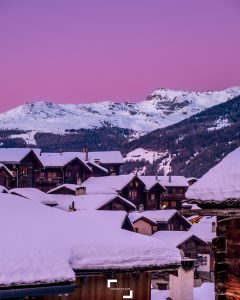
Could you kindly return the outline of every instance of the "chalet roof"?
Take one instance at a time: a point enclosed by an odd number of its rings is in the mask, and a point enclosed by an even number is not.
[[[158,183],[159,185],[163,187],[164,190],[165,188],[161,183],[160,181],[156,180],[156,177],[154,176],[138,176],[143,183],[145,184],[146,190],[149,190]]]
[[[156,176],[139,176],[140,179],[145,183],[146,187],[147,190],[151,189],[156,183],[158,183],[164,187],[171,187],[169,186],[176,187],[188,187],[189,185],[187,179],[183,176],[158,176],[158,180],[156,180]]]
[[[108,173],[108,169],[105,168],[98,163],[97,163],[93,160],[91,160],[87,162],[88,165],[93,166],[101,170],[106,173]]]
[[[80,188],[80,185],[74,184],[64,184],[60,185],[48,191],[47,194],[52,194],[52,193],[62,189],[64,188],[74,192],[76,192],[76,190]]]
[[[21,197],[7,194],[0,194],[0,220],[1,252],[0,261],[1,269],[0,286],[6,286],[27,285],[35,283],[48,283],[70,281],[75,280],[75,274],[73,270],[87,269],[91,270],[145,268],[156,268],[180,263],[180,255],[178,249],[151,237],[141,235],[108,225],[115,221],[115,214],[108,214],[108,219],[105,212],[99,211],[92,213],[80,212],[70,213],[54,208],[49,207]],[[96,213],[100,214],[98,219]]]
[[[51,195],[47,195],[49,194],[43,192],[38,189],[34,188],[17,188],[9,190],[10,195],[11,194],[18,195],[22,197],[26,198],[33,201],[37,201],[47,205],[57,205],[57,202],[53,199]]]
[[[210,205],[214,204],[226,206],[236,204],[240,204],[240,147],[235,150],[229,154],[219,163],[211,169],[197,181],[194,185],[190,186],[185,196],[189,199],[195,200],[195,202],[199,204]]]
[[[0,193],[8,193],[9,192],[8,189],[1,185],[0,186]]]
[[[16,164],[20,163],[23,159],[24,158],[32,151],[38,156],[39,155],[41,150],[39,149],[33,148],[35,149],[27,148],[0,148],[0,162],[8,164]]]
[[[6,173],[7,172],[11,178],[12,176],[13,178],[13,174],[12,173],[4,164],[0,163],[0,169],[4,169]]]
[[[101,185],[101,189],[105,189],[109,191],[109,189],[111,189],[115,191],[119,191],[123,189],[132,179],[136,177],[136,176],[132,174],[128,174],[128,175],[106,176],[100,177],[91,177],[84,181],[82,185],[86,187],[88,191],[88,187],[94,185],[97,187],[100,187]]]
[[[213,227],[212,223],[215,222],[216,225],[216,217],[203,217],[198,223],[192,224],[191,228],[188,231],[196,235],[206,242],[212,242],[212,241],[216,236],[216,232],[213,232],[212,227]]]
[[[63,167],[75,159],[77,159],[91,171],[91,169],[86,162],[82,159],[81,154],[80,156],[78,152],[72,152],[52,153],[43,153],[43,152],[38,156],[44,167]]]
[[[177,247],[187,240],[193,237],[195,237],[199,239],[202,243],[206,244],[206,241],[205,241],[199,236],[197,234],[190,231],[160,231],[156,232],[152,235],[154,238],[158,238],[159,240],[164,241],[173,245]]]
[[[136,222],[138,220],[142,217],[143,217],[152,221],[156,223],[161,222],[167,222],[176,214],[178,214],[178,211],[174,209],[167,209],[163,210],[157,210],[149,211],[137,212],[133,212],[129,214],[129,217],[132,223]]]
[[[101,208],[105,205],[117,198],[131,209],[133,210],[136,209],[135,205],[126,199],[117,195],[118,194],[95,194],[77,195],[79,196],[72,195],[68,195],[54,194],[56,195],[51,195],[53,198],[58,204],[58,208],[68,211],[69,211],[69,204],[70,206],[74,200],[75,208],[77,210],[97,210]]]

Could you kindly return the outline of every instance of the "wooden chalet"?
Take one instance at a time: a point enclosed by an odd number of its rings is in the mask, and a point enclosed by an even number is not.
[[[0,163],[0,186],[7,188],[5,189],[10,189],[12,187],[13,175],[11,171],[3,164]]]
[[[35,187],[35,183],[43,167],[43,165],[38,156],[41,150],[37,149],[33,150],[28,148],[0,148],[0,160],[11,172],[13,176],[11,183],[11,187],[23,187],[21,188],[30,187]],[[8,183],[9,185],[9,180]]]
[[[136,232],[147,235],[151,235],[158,231],[166,231],[164,230],[175,231],[177,230],[182,231],[186,231],[190,229],[191,225],[184,217],[179,214],[177,210],[156,210],[154,211],[133,212],[128,215],[130,219]]]

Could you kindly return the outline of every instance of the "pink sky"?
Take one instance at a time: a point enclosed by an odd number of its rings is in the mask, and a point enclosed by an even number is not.
[[[106,100],[122,101],[127,100],[139,101],[143,99],[156,88],[161,87],[184,90],[198,90],[221,89],[240,84],[240,0],[87,0],[0,0],[0,112],[28,101],[45,100],[63,103],[79,103]]]

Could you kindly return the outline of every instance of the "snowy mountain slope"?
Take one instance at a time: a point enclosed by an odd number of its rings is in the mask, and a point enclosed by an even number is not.
[[[0,114],[0,129],[17,129],[29,131],[60,133],[65,133],[65,130],[85,128],[89,129],[107,126],[112,126],[134,130],[136,136],[144,134],[158,128],[164,127],[178,122],[188,117],[214,105],[221,103],[240,95],[240,87],[234,87],[218,92],[187,92],[175,91],[164,89],[159,89],[148,96],[146,100],[136,103],[127,102],[121,103],[116,103],[108,101],[88,104],[56,104],[44,101],[29,103],[22,105],[11,110]]]

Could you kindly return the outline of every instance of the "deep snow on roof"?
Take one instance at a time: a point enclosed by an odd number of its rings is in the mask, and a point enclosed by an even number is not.
[[[86,154],[83,152],[72,152],[50,153],[46,153],[42,152],[39,156],[39,158],[44,166],[49,167],[61,167],[65,165],[74,159],[77,158],[83,162],[86,166],[88,161],[94,163],[95,159],[100,161],[100,163],[107,164],[121,164],[123,163],[123,159],[121,153],[118,151],[103,151],[101,152],[88,152],[88,158],[86,161]]]
[[[169,186],[176,187],[188,187],[189,185],[187,179],[183,176],[157,176],[157,178],[156,180],[156,176],[139,176],[140,180],[142,180],[146,186],[147,191],[148,190],[154,186],[157,183],[165,187],[171,187]]]
[[[0,194],[0,223],[1,247],[0,264],[1,268],[0,285],[12,285],[71,281],[76,277],[72,269],[121,269],[139,267],[156,267],[180,262],[180,255],[177,249],[155,239],[121,229],[114,228],[106,224],[106,214],[101,211],[95,211],[93,215],[82,212],[70,213],[43,205],[40,203],[17,196],[6,194]],[[115,213],[108,217],[108,222],[115,218]],[[103,216],[98,218],[93,217],[97,213]]]
[[[47,194],[51,194],[52,193],[60,190],[64,188],[65,188],[71,191],[76,192],[76,190],[80,188],[80,185],[74,184],[63,184],[61,185],[60,185],[48,191]]]
[[[0,169],[3,169],[11,176],[9,177],[13,177],[13,175],[11,171],[10,171],[8,167],[7,167],[2,163],[0,163]]]
[[[152,221],[153,222],[167,222],[176,214],[178,214],[177,210],[173,209],[168,209],[164,210],[157,210],[149,211],[137,212],[133,212],[129,214],[129,219],[130,217],[131,222],[135,222],[139,219],[143,217],[144,217]]]
[[[0,186],[0,193],[8,193],[9,192],[8,189],[1,185]]]
[[[175,246],[177,247],[178,246],[190,238],[194,236],[200,239],[202,238],[196,234],[198,233],[194,233],[190,231],[159,231],[157,232],[156,232],[152,235],[153,237],[165,242],[170,243]],[[207,243],[203,240],[202,241],[203,243]]]
[[[78,210],[96,210],[102,208],[102,207],[118,197],[120,201],[121,201],[127,205],[127,206],[133,210],[136,208],[135,205],[126,199],[117,195],[118,194],[88,194],[79,196],[71,195],[67,195],[55,194],[50,196],[54,197],[53,198],[58,204],[58,208],[68,211],[69,211],[69,207],[74,201],[75,209]]]
[[[212,240],[216,237],[216,233],[217,232],[213,231],[213,224],[211,223],[215,223],[216,226],[216,218],[215,216],[211,217],[212,216],[205,216],[207,217],[203,217],[198,223],[192,224],[191,228],[188,231],[196,235],[206,242],[212,242]]]
[[[235,150],[229,154],[220,162],[199,179],[194,185],[190,186],[186,194],[187,199],[196,199],[202,202],[221,202],[230,198],[236,199],[240,199],[240,147]]]
[[[53,199],[51,195],[47,195],[49,194],[43,192],[38,189],[34,188],[16,188],[14,189],[9,190],[9,193],[18,195],[25,198],[35,201],[38,201],[44,204],[55,205],[58,203]]]
[[[87,179],[87,180],[83,182],[82,186],[85,186],[87,190],[93,186],[99,187],[103,190],[109,191],[110,190],[119,191],[123,189],[135,176],[136,175],[130,174],[126,175],[109,176],[97,177],[91,177]]]
[[[3,163],[18,163],[27,155],[32,151],[37,155],[39,155],[41,150],[40,149],[22,148],[0,148],[0,161]]]

